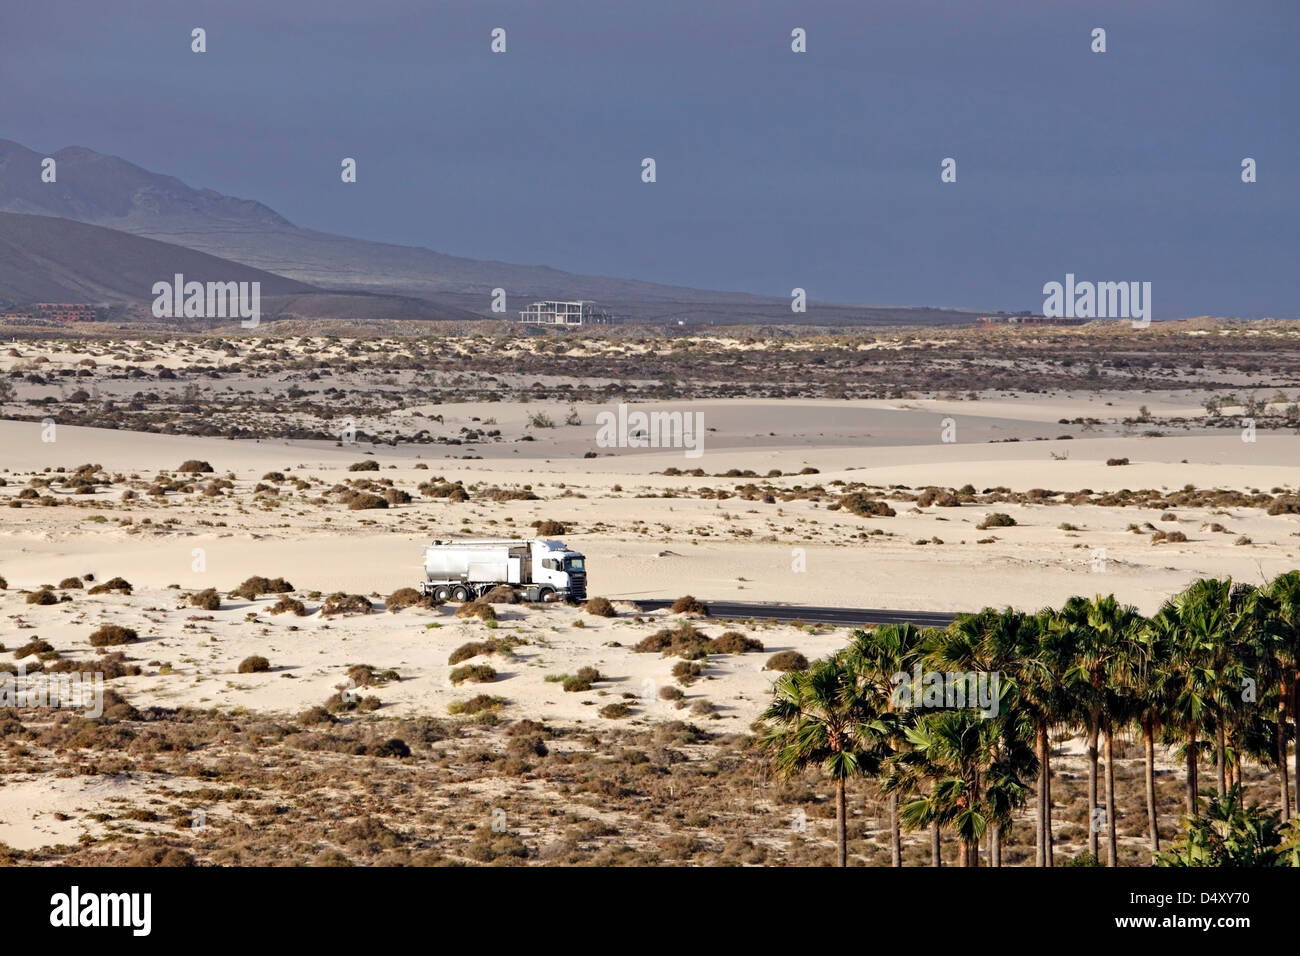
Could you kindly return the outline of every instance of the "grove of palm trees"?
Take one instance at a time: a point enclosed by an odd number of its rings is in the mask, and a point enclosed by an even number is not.
[[[849,808],[857,795],[886,802],[891,863],[904,865],[904,836],[913,845],[928,836],[931,865],[1018,865],[1300,866],[1300,754],[1294,746],[1300,703],[1300,571],[1288,571],[1261,587],[1219,579],[1199,579],[1146,617],[1110,596],[1068,599],[1063,606],[1030,613],[989,608],[959,617],[946,629],[891,625],[853,632],[850,645],[776,681],[757,748],[783,779],[814,772],[828,776],[835,790],[838,863],[848,865]],[[917,674],[997,675],[998,702],[995,713],[947,700],[924,700],[918,687],[899,693]],[[1086,800],[1068,797],[1086,784]],[[1083,759],[1084,774],[1065,769]]]

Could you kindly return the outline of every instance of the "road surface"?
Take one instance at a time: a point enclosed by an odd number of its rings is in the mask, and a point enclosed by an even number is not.
[[[912,623],[924,627],[946,627],[956,615],[947,612],[823,607],[754,603],[716,602],[700,599],[708,607],[712,618],[752,618],[856,626],[867,624],[891,624]],[[668,600],[645,600],[637,599],[633,602],[647,611],[669,608],[673,602]]]

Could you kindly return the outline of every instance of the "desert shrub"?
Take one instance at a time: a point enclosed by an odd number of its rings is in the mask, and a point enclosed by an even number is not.
[[[34,637],[26,644],[14,650],[13,654],[16,660],[27,656],[52,651],[53,646],[39,637]]]
[[[695,659],[706,656],[710,650],[710,641],[703,633],[697,630],[688,622],[681,622],[675,627],[662,629],[646,637],[631,648],[635,653],[648,653],[659,652],[666,656],[675,656],[687,659]]]
[[[689,661],[684,660],[676,663],[672,670],[672,676],[687,686],[692,683],[702,675],[703,669],[700,664],[693,661]]]
[[[95,595],[115,591],[128,595],[132,593],[133,588],[131,584],[121,577],[114,577],[109,580],[93,587],[89,589],[88,594]]]
[[[1288,514],[1300,514],[1300,498],[1287,496],[1280,496],[1272,501],[1267,510],[1267,515],[1274,516]]]
[[[215,588],[208,588],[189,596],[189,601],[191,605],[209,611],[216,611],[220,609],[221,605],[220,595]]]
[[[935,506],[940,507],[960,507],[961,502],[953,493],[944,489],[934,488],[926,488],[918,497],[916,503],[919,507]]]
[[[516,590],[508,585],[497,585],[484,594],[478,601],[488,604],[516,604],[521,602]]]
[[[580,668],[576,675],[566,677],[562,683],[563,690],[567,692],[581,692],[590,690],[594,683],[604,678],[595,667],[585,666]]]
[[[671,607],[671,613],[682,613],[697,614],[706,616],[710,613],[707,606],[690,595],[685,595],[675,600]]]
[[[754,651],[761,651],[765,648],[761,642],[738,631],[728,631],[709,643],[709,653],[726,654],[739,654]]]
[[[851,492],[840,497],[837,504],[838,508],[862,517],[892,517],[896,515],[896,511],[886,503],[875,499],[863,492]]]
[[[239,597],[249,600],[255,600],[263,594],[270,593],[289,593],[295,590],[292,584],[281,578],[271,579],[258,575],[247,579],[235,589],[229,592],[231,597]]]
[[[450,679],[455,686],[466,682],[475,683],[493,682],[496,678],[497,674],[493,668],[487,665],[472,665],[466,664],[451,670]]]
[[[7,580],[0,576],[0,590],[7,590],[8,585]]]
[[[37,605],[51,605],[59,603],[58,596],[47,586],[31,592],[26,595],[26,603]]]
[[[505,703],[504,698],[480,694],[472,698],[462,701],[452,701],[448,706],[448,712],[454,715],[471,715],[498,711]]]
[[[400,676],[395,669],[376,670],[372,665],[363,664],[350,666],[347,672],[348,678],[352,680],[354,685],[358,687],[379,686],[391,682],[400,681]]]
[[[1175,522],[1179,520],[1175,512],[1164,512],[1161,516],[1160,520],[1163,522]]]
[[[491,653],[492,647],[487,643],[470,642],[462,645],[451,653],[448,660],[449,665],[455,665],[474,657]]]
[[[1253,540],[1247,536],[1243,535],[1238,537],[1234,543],[1237,546],[1248,546],[1253,544]]]
[[[286,613],[291,613],[297,616],[305,616],[307,612],[305,605],[300,601],[286,595],[282,595],[275,604],[270,608],[269,613],[275,615]]]
[[[398,488],[387,488],[383,495],[385,501],[389,506],[409,503],[411,500],[411,495],[407,492]]]
[[[408,744],[399,738],[390,738],[379,744],[370,746],[366,750],[366,756],[401,758],[409,757],[411,752]]]
[[[1125,466],[1130,464],[1129,458],[1125,457],[1123,458],[1111,458],[1107,459],[1106,464],[1108,466]]]
[[[380,467],[378,461],[371,459],[367,459],[352,464],[348,467],[349,472],[362,472],[379,471]]]
[[[771,656],[765,666],[764,670],[773,670],[785,672],[806,670],[809,665],[807,658],[799,652],[793,651],[782,651]]]
[[[685,695],[683,691],[676,687],[667,685],[659,689],[658,695],[660,699],[671,701],[681,700]]]
[[[415,588],[405,587],[397,590],[388,596],[385,603],[388,610],[394,612],[407,607],[420,607],[427,608],[436,607],[436,603],[431,596],[423,594]]]
[[[364,596],[355,594],[349,595],[343,592],[336,592],[327,598],[321,609],[321,614],[326,617],[343,614],[370,614],[373,609],[369,600]]]
[[[338,719],[323,706],[314,706],[299,714],[296,719],[298,723],[307,726],[337,723]]]
[[[710,702],[703,699],[699,699],[692,704],[690,710],[691,714],[695,716],[708,716],[713,715],[716,711],[716,707]]]
[[[83,583],[79,577],[70,577],[60,580],[58,587],[61,589],[83,589]]]
[[[551,520],[539,520],[532,523],[539,537],[547,537],[565,535],[569,533],[568,526],[562,522]]]
[[[632,715],[632,709],[626,704],[621,702],[617,702],[606,705],[598,711],[599,716],[609,719],[621,719]]]
[[[345,496],[345,501],[349,510],[363,510],[384,509],[388,508],[388,501],[383,497],[367,492],[351,492]]]
[[[139,665],[128,663],[124,653],[120,651],[102,654],[92,661],[75,661],[64,659],[54,661],[46,665],[45,670],[52,673],[62,673],[69,672],[95,674],[102,674],[104,681],[127,676],[138,676],[144,672]]]
[[[268,659],[259,655],[256,655],[245,658],[238,666],[238,673],[252,673],[270,671],[270,663]]]
[[[582,610],[595,616],[610,617],[617,617],[617,612],[606,598],[600,597],[594,597],[587,600],[582,606]]]
[[[455,612],[456,617],[464,619],[476,617],[486,622],[495,622],[498,618],[491,604],[476,600],[463,603]]]
[[[1004,513],[992,513],[986,515],[982,522],[976,526],[978,530],[986,530],[990,528],[1001,527],[1009,527],[1018,525],[1016,520],[1009,515]]]
[[[1152,535],[1152,544],[1167,543],[1182,543],[1188,540],[1186,534],[1178,530],[1166,531],[1161,530]]]
[[[135,630],[117,625],[105,624],[90,634],[89,640],[92,646],[100,647],[105,646],[118,645],[137,640],[138,636]]]
[[[205,461],[192,459],[183,462],[176,471],[183,473],[213,473],[214,469],[212,465]]]

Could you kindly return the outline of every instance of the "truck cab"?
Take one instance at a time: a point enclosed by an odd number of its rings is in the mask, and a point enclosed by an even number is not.
[[[532,583],[540,589],[547,587],[553,588],[555,597],[562,600],[582,601],[586,599],[586,572],[584,555],[567,549],[561,541],[546,540],[537,542],[541,546],[533,549],[533,564]]]

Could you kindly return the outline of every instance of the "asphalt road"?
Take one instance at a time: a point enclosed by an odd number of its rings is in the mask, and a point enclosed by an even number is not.
[[[945,627],[953,620],[954,614],[945,612],[852,608],[819,607],[778,604],[718,602],[701,599],[708,608],[712,617],[723,618],[755,618],[855,626],[870,624],[891,624],[912,623],[924,627]],[[636,599],[635,603],[647,611],[669,608],[673,602],[668,600],[646,600]]]

